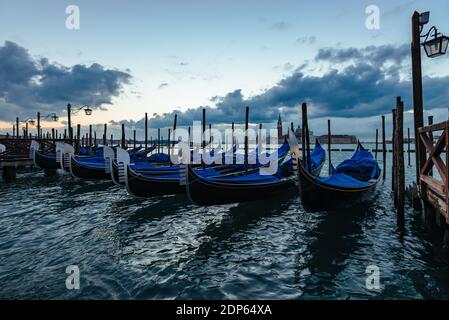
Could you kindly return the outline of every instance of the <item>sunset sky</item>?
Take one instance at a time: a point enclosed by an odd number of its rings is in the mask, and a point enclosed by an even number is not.
[[[165,1],[41,0],[37,1],[1,0],[0,5],[0,132],[10,131],[16,115],[23,120],[35,116],[38,110],[44,115],[54,112],[60,115],[62,127],[66,116],[66,104],[80,105],[87,104],[96,108],[90,118],[79,112],[72,121],[84,125],[109,123],[115,131],[118,123],[124,120],[129,130],[136,126],[141,136],[142,121],[145,111],[153,118],[150,123],[152,129],[170,126],[175,110],[181,125],[191,124],[192,120],[199,120],[201,107],[208,107],[208,120],[218,126],[231,121],[243,122],[245,105],[251,106],[250,121],[274,126],[280,111],[285,121],[285,128],[290,121],[299,122],[299,106],[304,100],[309,103],[311,127],[317,134],[324,134],[327,119],[332,118],[334,133],[355,134],[364,139],[372,137],[380,122],[380,114],[390,114],[397,96],[402,95],[407,109],[411,108],[410,60],[411,16],[414,10],[431,12],[429,27],[435,24],[441,32],[449,34],[449,4],[447,0],[388,1],[384,0],[306,1],[291,0],[269,1],[265,0],[225,1],[201,0]],[[430,60],[423,52],[423,66],[426,115],[433,114],[436,122],[447,119],[449,103],[449,55]],[[368,15],[365,11],[370,4],[380,8],[380,30],[370,30],[364,25]],[[66,29],[66,8],[76,4],[80,10],[80,30]],[[411,113],[406,115],[406,126],[411,126]]]

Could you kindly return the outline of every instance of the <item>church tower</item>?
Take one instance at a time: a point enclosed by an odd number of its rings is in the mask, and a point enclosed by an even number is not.
[[[279,141],[283,136],[282,127],[282,121],[280,113],[279,114],[278,120],[277,124],[278,136]]]

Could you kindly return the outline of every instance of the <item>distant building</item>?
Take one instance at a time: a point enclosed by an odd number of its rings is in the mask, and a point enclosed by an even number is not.
[[[352,135],[331,135],[331,143],[334,144],[357,144],[358,140],[356,136]],[[328,142],[328,135],[322,135],[318,137],[320,144],[327,144]]]
[[[285,134],[283,134],[282,123],[281,115],[279,114],[277,125],[278,135],[278,143],[283,143],[288,136],[288,132]],[[298,143],[302,143],[302,131],[300,126],[298,126],[294,133],[298,141]],[[311,144],[315,144],[315,137],[313,131],[309,129],[309,140]]]

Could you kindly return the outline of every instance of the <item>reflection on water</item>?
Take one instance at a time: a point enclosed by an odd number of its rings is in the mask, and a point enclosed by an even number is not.
[[[186,298],[191,299],[252,298],[321,299],[414,298],[449,298],[449,259],[440,241],[442,232],[425,227],[420,215],[407,207],[404,228],[398,228],[391,198],[391,182],[389,178],[379,185],[372,201],[346,204],[335,208],[312,208],[303,206],[295,191],[280,197],[253,202],[203,208],[190,204],[184,194],[143,200],[130,198],[125,191],[109,182],[81,181],[62,174],[47,177],[39,170],[19,172],[17,181],[0,185],[0,298],[158,299]],[[65,286],[67,265],[78,265],[81,272],[81,290],[69,291]],[[378,265],[381,273],[381,289],[373,292],[365,287],[366,269],[370,265]],[[335,164],[352,154],[342,152],[332,154]],[[414,168],[407,168],[407,183],[413,180]]]

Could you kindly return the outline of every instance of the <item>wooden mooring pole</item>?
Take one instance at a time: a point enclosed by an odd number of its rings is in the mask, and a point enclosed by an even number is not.
[[[428,126],[433,125],[433,116],[428,116]],[[429,132],[428,134],[430,141],[432,144],[432,145],[434,144],[433,137],[433,132]],[[433,176],[433,171],[434,170],[430,169],[429,176]]]
[[[92,125],[89,125],[89,148],[92,148]]]
[[[378,156],[378,129],[376,128],[375,144],[375,160],[377,160]]]
[[[410,152],[411,154],[410,145],[410,129],[408,126],[407,131],[407,142],[408,148],[407,146],[408,150],[407,149],[408,153],[408,166],[412,165],[411,164],[411,156]]]
[[[161,152],[160,147],[161,137],[160,132],[160,128],[158,128],[158,133],[157,144],[157,148],[159,154]]]
[[[125,133],[125,127],[124,123],[122,123],[121,128],[121,146],[124,150],[126,148]]]
[[[145,150],[147,150],[148,146],[148,115],[149,114],[145,113],[145,125],[144,123],[145,127]]]
[[[104,124],[104,128],[103,139],[103,145],[106,146],[107,144],[107,124]]]
[[[73,135],[71,123],[71,104],[69,104],[68,103],[67,108],[68,124],[67,122],[69,133],[69,142],[72,146],[73,144]]]
[[[329,165],[328,172],[330,176],[332,173],[332,169],[331,150],[331,121],[329,118],[327,122],[328,126],[328,161]]]
[[[305,128],[305,136],[304,138],[306,146],[306,157],[307,169],[310,174],[312,172],[310,154],[310,141],[308,125],[307,109],[307,105],[308,104],[304,103],[302,105],[302,115]]]
[[[385,122],[385,117],[383,114],[381,118],[382,120],[382,147],[383,165],[383,180],[387,179],[386,178],[386,141]]]
[[[80,124],[77,124],[77,137],[76,150],[78,154],[80,151],[80,140],[81,128]]]
[[[37,112],[37,137],[40,138],[41,138],[41,132],[40,117],[40,112]]]
[[[248,168],[248,135],[249,117],[249,106],[246,107],[245,116],[245,133],[244,142],[245,144],[244,149],[245,155],[244,159],[245,163],[245,169],[247,172]]]
[[[392,121],[393,125],[392,136],[392,160],[393,158],[392,165],[392,176],[391,174],[392,180],[392,189],[394,192],[396,186],[395,182],[396,172],[396,160],[395,162],[396,156],[395,136],[396,132],[396,109],[392,109]],[[394,199],[396,205],[396,193],[394,193]],[[398,104],[398,100],[397,98],[396,105]]]
[[[396,179],[395,177],[396,184],[395,188],[397,201],[396,200],[396,205],[398,216],[398,222],[403,221],[404,210],[405,200],[405,181],[404,158],[403,133],[403,112],[404,106],[403,102],[399,96],[397,100],[396,122],[395,129],[396,127],[395,138],[396,138],[395,145],[396,150],[395,154],[396,158]]]

